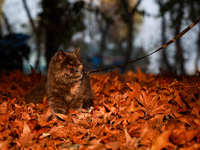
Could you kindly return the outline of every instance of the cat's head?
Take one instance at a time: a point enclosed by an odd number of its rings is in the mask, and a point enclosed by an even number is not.
[[[64,81],[64,82],[68,80],[78,80],[82,78],[83,76],[83,72],[82,74],[83,69],[83,65],[80,58],[80,54],[79,50],[81,49],[76,49],[75,51],[71,52],[65,52],[62,50],[59,51],[55,54],[50,62],[49,66],[49,70],[58,81]]]

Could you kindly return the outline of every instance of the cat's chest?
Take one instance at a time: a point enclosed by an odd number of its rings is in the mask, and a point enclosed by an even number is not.
[[[79,93],[80,92],[81,82],[81,81],[77,82],[75,84],[71,85],[70,90],[70,94],[75,95]]]

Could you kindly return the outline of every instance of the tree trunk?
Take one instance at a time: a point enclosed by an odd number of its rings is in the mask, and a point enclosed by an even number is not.
[[[171,17],[173,27],[175,28],[174,35],[175,36],[179,34],[181,30],[180,30],[181,28],[183,16],[183,9],[184,1],[180,0],[182,1],[178,1],[170,10],[170,19]],[[174,66],[176,73],[185,74],[184,62],[185,62],[183,55],[183,49],[181,45],[181,40],[182,39],[178,38],[175,43],[176,52],[175,57],[175,62]]]
[[[59,41],[58,43],[56,37],[58,36],[53,33],[47,31],[46,36],[46,41],[45,45],[46,49],[46,53],[45,53],[47,65],[47,67],[49,63],[54,54],[58,51],[59,43]]]
[[[198,65],[200,58],[200,24],[199,26],[198,36],[197,43],[197,54],[195,62],[195,68],[197,72],[199,68],[198,69],[199,65]]]
[[[105,27],[104,24],[100,27],[101,32],[100,30],[101,34],[102,32],[100,47],[99,57],[100,61],[99,64],[100,62],[99,67],[102,68],[103,66],[103,57],[104,53],[106,50],[106,38],[109,27],[109,25],[105,20]]]
[[[181,38],[177,39],[176,43],[175,41],[176,47],[176,71],[180,70],[180,74],[185,74],[184,63],[183,53],[183,49],[181,45],[181,39],[179,39]],[[179,32],[180,34],[180,28],[181,24],[178,24],[176,28],[175,34],[176,36]]]
[[[160,8],[160,12],[162,17],[161,26],[161,33],[162,45],[163,45],[167,42],[166,39],[166,33],[165,35],[166,31],[166,20],[165,13],[161,11],[161,10],[165,4],[164,3],[162,0],[156,0],[156,1]],[[167,54],[166,52],[167,48],[164,48],[162,52],[161,67],[162,69],[167,70],[170,72],[174,71],[173,70],[173,69],[169,62],[167,58]]]
[[[3,36],[2,31],[2,16],[3,18],[2,11],[3,13],[2,9],[4,2],[4,0],[0,0],[0,37],[2,37]]]
[[[162,40],[162,44],[163,46],[166,42],[166,34],[165,36],[166,30],[166,20],[165,15],[162,15],[162,22],[161,29],[162,27],[161,32],[162,30],[161,36]],[[162,57],[164,59],[160,60],[162,61],[161,65],[163,63],[166,68],[169,72],[173,72],[171,71],[173,70],[169,63],[168,58],[167,60],[167,56],[166,49],[167,51],[166,47],[164,50],[163,48]]]
[[[29,9],[27,5],[26,0],[22,0],[23,2],[24,7],[26,12],[31,25],[33,31],[37,30],[36,29],[34,22],[30,13]]]
[[[6,28],[8,32],[8,33],[12,33],[12,29],[7,18],[3,12],[2,11],[2,15],[5,22]]]
[[[177,40],[175,44],[176,44],[176,71],[178,71],[179,69],[180,73],[181,74],[185,74],[184,64],[185,62],[183,56],[183,49],[181,45],[181,40],[180,38],[178,39]],[[178,19],[175,30],[176,30],[175,33],[175,35],[178,35],[179,34],[181,30],[180,30],[182,22],[183,14],[183,2],[180,2],[177,4],[178,6],[176,13],[178,13],[176,19],[176,20]]]
[[[24,7],[25,10],[27,14],[29,21],[31,25],[33,34],[37,34],[35,35],[35,39],[37,54],[37,58],[35,64],[35,69],[37,70],[39,69],[40,59],[41,49],[40,44],[41,40],[39,35],[38,37],[38,32],[34,22],[33,20],[27,4],[26,1],[27,0],[22,0]]]
[[[127,24],[128,26],[128,39],[127,44],[128,48],[127,46],[127,51],[125,55],[126,58],[125,59],[126,62],[130,60],[131,58],[132,53],[133,49],[133,39],[134,41],[133,36],[133,21],[131,18],[129,24]]]
[[[133,34],[134,28],[134,21],[133,17],[135,14],[138,8],[138,7],[142,1],[143,0],[138,0],[138,1],[134,7],[132,8],[129,7],[129,1],[125,0],[121,0],[120,3],[121,6],[122,4],[122,10],[123,8],[124,15],[122,15],[122,20],[123,18],[124,23],[126,23],[128,27],[128,33],[127,50],[125,56],[125,62],[130,61],[131,57],[134,47],[133,45],[134,41],[134,32]],[[125,70],[128,70],[130,66],[125,66]]]

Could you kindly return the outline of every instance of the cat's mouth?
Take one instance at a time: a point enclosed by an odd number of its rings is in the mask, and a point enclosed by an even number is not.
[[[80,75],[76,75],[75,78],[78,78],[80,79],[84,76],[82,74],[78,74]]]
[[[75,73],[74,77],[75,75],[75,78],[82,78],[83,76],[83,71],[81,71],[76,73]]]
[[[78,73],[69,77],[72,79],[74,79],[79,80],[83,78],[83,75],[80,73]]]

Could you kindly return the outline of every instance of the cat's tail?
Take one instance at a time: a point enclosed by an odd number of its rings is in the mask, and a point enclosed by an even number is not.
[[[47,91],[46,93],[46,86],[47,80],[46,78],[44,79],[33,88],[29,93],[25,95],[25,99],[26,103],[34,103],[34,104],[38,103],[42,103],[44,98],[47,94],[46,95]]]

